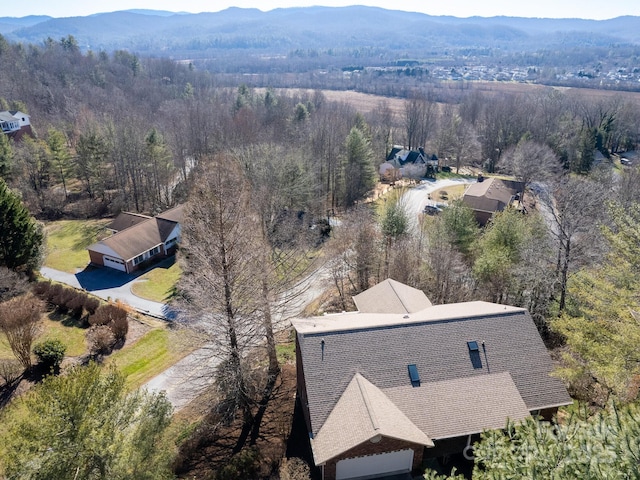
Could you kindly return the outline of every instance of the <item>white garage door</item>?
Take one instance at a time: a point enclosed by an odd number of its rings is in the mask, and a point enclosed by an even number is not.
[[[120,260],[111,258],[106,256],[103,257],[104,266],[123,271],[126,271],[124,262]]]
[[[385,474],[411,472],[413,459],[413,449],[399,451],[342,460],[337,463],[336,470],[336,479],[341,480],[359,477],[373,477]]]

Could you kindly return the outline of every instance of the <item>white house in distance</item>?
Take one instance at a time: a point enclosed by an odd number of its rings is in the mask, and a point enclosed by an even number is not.
[[[5,134],[17,139],[25,133],[33,134],[32,133],[29,115],[20,111],[0,111],[0,129],[4,135]]]
[[[117,233],[88,247],[91,264],[107,267],[129,273],[137,270],[151,261],[167,257],[174,254],[180,237],[184,206],[180,205],[153,217],[123,211],[106,229]]]

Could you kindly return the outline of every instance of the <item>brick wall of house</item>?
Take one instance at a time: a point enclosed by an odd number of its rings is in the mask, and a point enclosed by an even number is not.
[[[103,255],[99,253],[89,250],[89,254],[91,263],[98,265],[104,266]]]
[[[336,468],[337,462],[344,459],[389,452],[409,449],[413,449],[414,453],[412,469],[415,471],[421,466],[423,455],[424,446],[411,443],[390,438],[384,437],[377,443],[372,443],[368,441],[359,445],[339,456],[327,462],[324,468],[324,480],[335,480],[336,476]]]

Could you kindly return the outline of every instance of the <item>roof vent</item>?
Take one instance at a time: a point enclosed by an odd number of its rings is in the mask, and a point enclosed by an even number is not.
[[[419,387],[420,385],[420,378],[417,367],[415,364],[412,364],[408,365],[408,371],[412,386],[415,387]]]
[[[478,352],[479,350],[478,344],[477,341],[468,341],[467,343],[469,351],[472,352]]]

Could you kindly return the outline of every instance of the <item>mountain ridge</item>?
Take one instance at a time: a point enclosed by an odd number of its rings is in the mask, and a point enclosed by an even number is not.
[[[242,49],[267,51],[284,54],[294,49],[364,48],[402,50],[411,56],[427,48],[493,48],[505,51],[533,51],[537,49],[569,48],[583,44],[590,46],[640,45],[640,17],[626,16],[605,20],[527,18],[503,16],[463,18],[384,9],[379,7],[348,6],[344,7],[292,7],[262,11],[255,8],[231,7],[218,12],[191,13],[135,9],[96,14],[88,16],[56,18],[40,16],[22,18],[0,17],[0,31],[9,41],[41,43],[46,39],[73,35],[82,49],[111,50],[125,49],[145,54],[174,53],[212,49]]]

